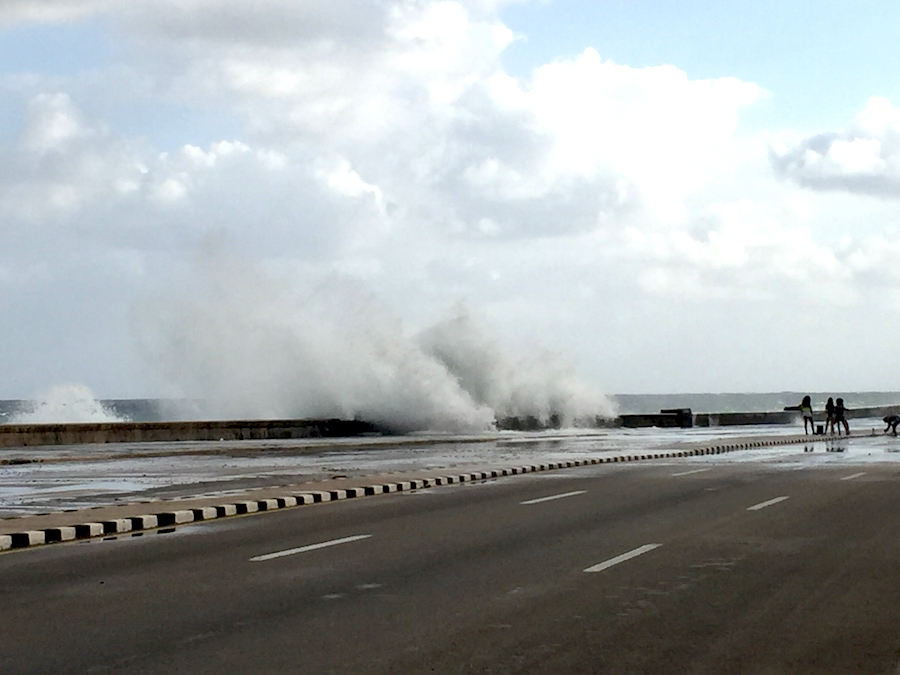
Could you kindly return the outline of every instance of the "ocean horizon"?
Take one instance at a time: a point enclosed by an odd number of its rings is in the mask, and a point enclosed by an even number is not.
[[[797,406],[804,395],[811,395],[814,409],[823,409],[828,397],[842,397],[848,409],[894,405],[900,405],[900,392],[803,392],[786,391],[782,392],[640,394],[607,395],[615,404],[618,414],[652,414],[664,409],[689,408],[695,413],[770,412],[782,411],[786,406]],[[158,398],[138,399],[105,399],[86,401],[56,402],[54,409],[42,408],[41,421],[103,421],[103,418],[142,422],[211,419],[207,416],[192,414],[199,409],[195,402]],[[0,423],[15,423],[18,416],[31,414],[45,403],[39,401],[24,399],[0,400]]]

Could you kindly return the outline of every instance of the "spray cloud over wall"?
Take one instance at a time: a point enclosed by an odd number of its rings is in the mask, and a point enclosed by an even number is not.
[[[544,420],[554,411],[569,420],[585,415],[612,415],[610,401],[583,384],[557,359],[541,358],[534,362],[513,362],[462,312],[415,337],[407,334],[402,323],[356,281],[335,275],[300,288],[289,282],[280,282],[245,261],[218,254],[203,261],[198,289],[144,301],[135,313],[138,339],[152,366],[170,386],[170,395],[195,403],[178,414],[182,417],[263,418],[328,418],[359,419],[382,424],[396,431],[433,430],[460,432],[491,429],[496,416],[531,415]]]
[[[475,402],[490,407],[498,418],[515,417],[522,418],[533,417],[545,423],[554,414],[566,425],[600,416],[611,417],[616,413],[609,399],[579,378],[570,364],[559,355],[546,351],[515,357],[503,352],[500,345],[483,332],[464,306],[457,306],[452,317],[421,333],[417,339],[423,350],[443,364]]]

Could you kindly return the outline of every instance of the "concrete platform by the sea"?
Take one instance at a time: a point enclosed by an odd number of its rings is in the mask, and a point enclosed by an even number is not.
[[[161,442],[235,441],[358,437],[392,435],[393,430],[386,426],[359,420],[322,419],[276,420],[212,420],[186,421],[31,424],[0,424],[0,448],[92,444]],[[614,418],[597,418],[589,421],[588,428],[645,428],[650,427],[673,428],[743,426],[760,425],[789,425],[799,420],[799,412],[791,410],[772,412],[693,413],[689,408],[661,411],[657,414],[624,415]],[[498,419],[498,430],[537,431],[559,427],[559,419],[552,417],[550,423],[542,423],[532,417]],[[881,418],[887,415],[900,414],[900,405],[848,410],[848,418]],[[816,416],[817,422],[825,416],[822,411]]]
[[[64,423],[50,424],[0,424],[0,447],[18,447],[48,445],[68,445],[98,443],[170,442],[179,441],[218,441],[348,437],[385,433],[384,429],[364,421],[332,419],[319,420],[222,420],[143,422]]]

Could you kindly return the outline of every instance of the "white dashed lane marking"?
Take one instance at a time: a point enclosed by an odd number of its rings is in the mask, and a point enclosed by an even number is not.
[[[631,551],[585,569],[584,572],[590,573],[602,571],[653,550],[661,546],[663,544],[647,544]]]
[[[353,542],[371,537],[372,535],[367,534],[365,535],[358,535],[314,544],[253,557],[249,560],[254,562],[263,561],[324,548]]]
[[[790,498],[787,496],[782,496],[748,507],[747,510],[750,511],[756,511],[781,502]]]
[[[579,491],[574,491],[540,498],[519,502],[523,505],[529,505],[549,501],[585,494],[587,491],[581,490]]]
[[[673,477],[684,476],[703,472],[710,471],[710,468],[704,468],[702,469],[698,469],[681,472],[672,474]]]
[[[865,475],[865,472],[861,472],[857,473],[842,477],[840,480],[844,481],[849,480],[851,480],[862,476]]]

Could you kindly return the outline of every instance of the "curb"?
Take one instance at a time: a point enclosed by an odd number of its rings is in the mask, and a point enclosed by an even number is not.
[[[127,533],[135,533],[241,515],[271,511],[311,504],[486,480],[515,475],[601,464],[718,454],[762,447],[808,442],[808,437],[789,437],[782,439],[773,439],[714,445],[690,450],[635,455],[622,455],[536,464],[364,486],[322,491],[295,491],[280,497],[232,502],[219,505],[149,514],[40,530],[29,530],[0,536],[0,551],[16,550],[55,543],[89,539]]]

